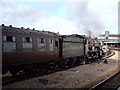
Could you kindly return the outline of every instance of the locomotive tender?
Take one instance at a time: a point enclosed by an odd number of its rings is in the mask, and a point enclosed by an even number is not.
[[[76,65],[80,65],[81,64],[86,63],[91,60],[91,61],[93,60],[88,58],[92,57],[93,59],[93,56],[97,59],[101,57],[100,43],[96,40],[94,39],[88,38],[82,35],[75,35],[77,34],[69,35],[64,35],[60,36],[59,34],[47,31],[40,31],[33,29],[26,28],[28,29],[26,29],[22,27],[20,28],[12,27],[11,25],[9,26],[5,26],[3,23],[0,27],[1,31],[0,34],[2,34],[0,37],[2,39],[0,47],[2,46],[2,73],[4,74],[8,71],[12,72],[10,73],[14,75],[15,75],[20,71],[22,70],[26,72],[29,72],[39,70],[37,69],[44,71],[49,67],[50,63],[55,63],[52,65],[56,66],[57,65],[61,67],[61,68],[67,65],[71,67]],[[95,41],[97,42],[95,45]],[[94,46],[94,50],[93,48]]]

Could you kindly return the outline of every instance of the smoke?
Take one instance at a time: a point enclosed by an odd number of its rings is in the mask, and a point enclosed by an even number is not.
[[[89,9],[89,1],[85,2],[80,2],[68,3],[68,9],[69,11],[66,17],[69,21],[70,20],[75,23],[78,30],[76,31],[78,32],[82,32],[87,33],[85,32],[91,31],[91,33],[93,36],[97,36],[101,33],[100,32],[104,31],[104,29],[105,27],[102,19],[97,12],[95,12]]]

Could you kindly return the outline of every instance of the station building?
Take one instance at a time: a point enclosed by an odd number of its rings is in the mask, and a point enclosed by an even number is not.
[[[116,47],[120,47],[120,34],[109,34],[109,36],[106,40],[105,34],[100,34],[102,35],[98,35],[100,36],[96,38],[101,42],[101,43],[106,44],[107,41],[108,46]]]

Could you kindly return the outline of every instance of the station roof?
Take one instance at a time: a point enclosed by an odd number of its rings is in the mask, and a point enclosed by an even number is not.
[[[109,37],[120,37],[120,34],[109,34]],[[101,35],[98,36],[100,37],[105,37],[105,34],[101,34]]]

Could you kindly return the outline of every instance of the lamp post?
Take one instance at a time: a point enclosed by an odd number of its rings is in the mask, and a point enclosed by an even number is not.
[[[107,63],[107,40],[109,36],[109,31],[105,31],[105,35],[106,43],[106,50],[105,59],[104,63],[108,64]]]

